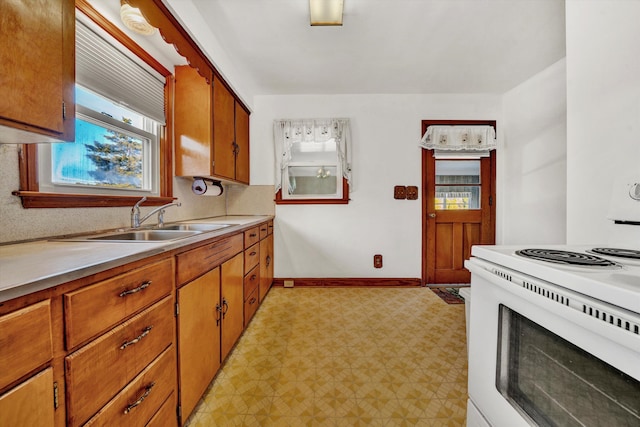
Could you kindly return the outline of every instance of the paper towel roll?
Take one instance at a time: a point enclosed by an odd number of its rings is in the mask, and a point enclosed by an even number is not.
[[[224,190],[220,181],[212,180],[201,178],[195,178],[192,184],[192,190],[194,194],[202,196],[218,196],[222,195]]]

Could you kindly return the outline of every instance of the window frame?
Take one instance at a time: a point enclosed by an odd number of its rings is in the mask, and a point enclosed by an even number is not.
[[[146,198],[145,206],[160,206],[175,200],[173,196],[173,175],[172,171],[173,159],[172,146],[170,136],[173,129],[172,117],[173,109],[174,78],[172,73],[145,51],[122,31],[100,14],[96,10],[83,0],[76,0],[76,9],[87,16],[95,23],[110,34],[155,70],[166,78],[164,94],[165,98],[166,123],[158,139],[159,161],[159,196]],[[142,197],[138,195],[127,196],[119,195],[59,193],[40,192],[38,180],[38,161],[37,144],[23,144],[19,149],[19,164],[20,190],[13,192],[13,195],[20,197],[24,208],[63,208],[96,207],[130,207]]]

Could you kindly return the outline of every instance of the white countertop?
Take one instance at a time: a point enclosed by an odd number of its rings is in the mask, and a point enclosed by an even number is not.
[[[262,222],[270,218],[270,216],[223,216],[196,220],[180,221],[182,223],[221,223],[234,225],[216,231],[197,234],[193,236],[171,241],[149,242],[72,241],[42,240],[25,243],[11,244],[0,246],[0,302],[58,285],[73,280],[91,275],[99,272],[184,246],[228,234],[232,234],[245,227]]]

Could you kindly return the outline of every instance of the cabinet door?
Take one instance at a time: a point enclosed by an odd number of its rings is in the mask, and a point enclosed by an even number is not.
[[[236,167],[235,176],[236,180],[244,183],[249,184],[250,178],[249,151],[249,113],[242,107],[240,103],[236,102],[235,105],[235,138],[237,146],[236,149]]]
[[[174,125],[175,131],[175,172],[177,176],[209,176],[212,172],[212,120],[211,87],[203,77],[191,66],[175,66],[175,106],[174,113],[175,121]]]
[[[0,2],[0,16],[2,16],[0,28],[0,38],[3,42],[3,46],[0,50],[0,62],[2,69],[0,76],[0,86],[3,92],[0,98],[0,125],[5,125],[18,130],[3,133],[3,137],[16,140],[3,140],[3,142],[52,142],[49,138],[23,132],[27,131],[45,135],[56,140],[74,140],[74,115],[73,88],[75,77],[74,53],[75,49],[74,22],[74,2],[69,0],[11,0]],[[63,117],[65,108],[67,120]]]
[[[221,177],[231,179],[235,179],[235,151],[234,147],[235,141],[235,100],[232,93],[228,90],[220,80],[214,77],[213,84],[213,121],[214,161],[214,174]]]
[[[26,381],[15,387],[5,394],[0,397],[0,425],[13,427],[50,426],[54,425],[53,369],[48,368]]]
[[[204,392],[220,367],[220,322],[216,306],[220,300],[220,268],[216,268],[179,289],[178,294],[179,311],[178,326],[180,395],[183,418],[186,419],[193,410]]]
[[[243,296],[244,278],[243,268],[244,254],[240,253],[233,258],[222,265],[221,285],[222,293],[223,310],[222,333],[222,341],[221,360],[225,359],[242,332],[244,325],[243,314],[244,316],[244,300]]]
[[[260,279],[259,300],[261,303],[272,285],[274,273],[273,260],[273,234],[269,234],[265,239],[261,240],[260,245]]]

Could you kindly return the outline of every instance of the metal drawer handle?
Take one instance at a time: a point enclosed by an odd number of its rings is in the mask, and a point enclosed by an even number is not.
[[[129,346],[137,343],[142,339],[148,335],[153,327],[154,326],[150,325],[143,329],[142,333],[137,337],[129,341],[124,342],[120,347],[121,350],[123,350]]]
[[[155,386],[155,382],[153,382],[147,386],[146,387],[144,393],[133,403],[127,406],[124,411],[124,414],[128,414],[131,410],[139,405],[147,398],[150,393],[152,388]]]
[[[266,260],[266,265],[269,266],[271,262],[271,256],[267,255]]]
[[[256,302],[256,298],[254,297],[252,297],[249,302],[250,305],[252,305]]]
[[[121,297],[125,297],[125,296],[139,292],[145,289],[150,286],[152,282],[150,281],[145,281],[139,286],[133,289],[121,292],[119,295]]]
[[[254,281],[257,277],[255,274],[251,276],[250,281]]]
[[[256,237],[258,235],[256,233],[252,233],[248,236],[252,237]]]
[[[253,251],[248,255],[253,256],[255,256],[257,253],[254,251]]]

